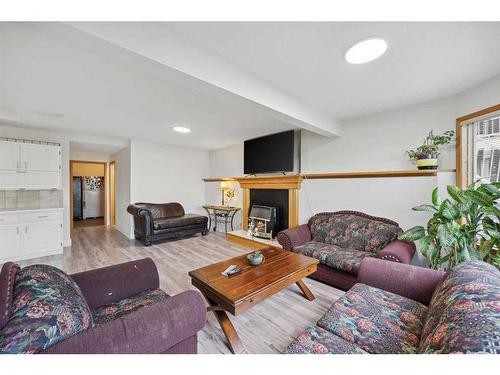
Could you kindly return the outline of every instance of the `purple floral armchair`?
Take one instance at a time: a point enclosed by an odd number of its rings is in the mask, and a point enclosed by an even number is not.
[[[396,222],[385,218],[371,216],[360,212],[352,211],[318,213],[311,218],[308,223],[278,233],[277,239],[284,249],[315,258],[319,260],[318,271],[310,277],[347,291],[356,283],[358,271],[362,260],[367,257],[373,257],[390,261],[409,264],[415,252],[415,245],[404,242],[397,239],[402,230]]]
[[[58,269],[47,265],[34,265],[21,268],[11,262],[4,264],[0,272],[0,353],[81,354],[197,354],[197,332],[204,327],[206,320],[205,304],[199,292],[187,290],[172,297],[159,288],[159,276],[154,262],[148,258],[69,275]]]

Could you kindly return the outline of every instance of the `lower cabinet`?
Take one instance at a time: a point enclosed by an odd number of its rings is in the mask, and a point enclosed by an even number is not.
[[[18,213],[0,213],[0,263],[25,259],[34,258],[62,253],[63,249],[62,242],[62,209],[60,210],[41,210],[25,211]]]
[[[0,221],[0,264],[2,259],[7,260],[11,258],[19,258],[21,254],[20,251],[20,227],[17,225],[1,225]]]

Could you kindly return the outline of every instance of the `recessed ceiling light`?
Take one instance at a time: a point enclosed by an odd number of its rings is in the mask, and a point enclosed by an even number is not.
[[[186,127],[180,126],[176,126],[172,128],[174,129],[173,130],[180,133],[190,133],[191,131],[192,130]]]
[[[347,51],[345,55],[345,59],[350,63],[355,64],[361,64],[369,62],[374,60],[384,54],[388,46],[386,41],[382,39],[378,38],[371,38],[359,42],[355,44]]]

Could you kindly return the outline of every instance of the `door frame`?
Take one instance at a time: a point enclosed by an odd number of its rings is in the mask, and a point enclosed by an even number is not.
[[[70,223],[71,223],[70,227],[73,228],[74,226],[73,214],[74,210],[73,203],[73,195],[74,191],[72,182],[74,176],[73,172],[75,163],[95,164],[99,164],[104,166],[104,225],[109,225],[107,218],[108,217],[107,212],[107,208],[108,194],[106,190],[109,184],[108,181],[108,162],[89,161],[81,160],[70,160],[70,174],[69,178],[70,182]]]
[[[109,207],[110,205],[109,224],[112,225],[116,225],[116,166],[115,159],[109,163],[109,192],[110,202]]]

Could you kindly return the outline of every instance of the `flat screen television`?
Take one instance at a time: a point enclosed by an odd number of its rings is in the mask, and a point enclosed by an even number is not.
[[[298,157],[297,152],[297,148],[300,143],[297,139],[298,132],[292,130],[284,132],[248,140],[244,142],[244,174],[250,174],[280,172],[291,172],[295,170],[296,161]]]

